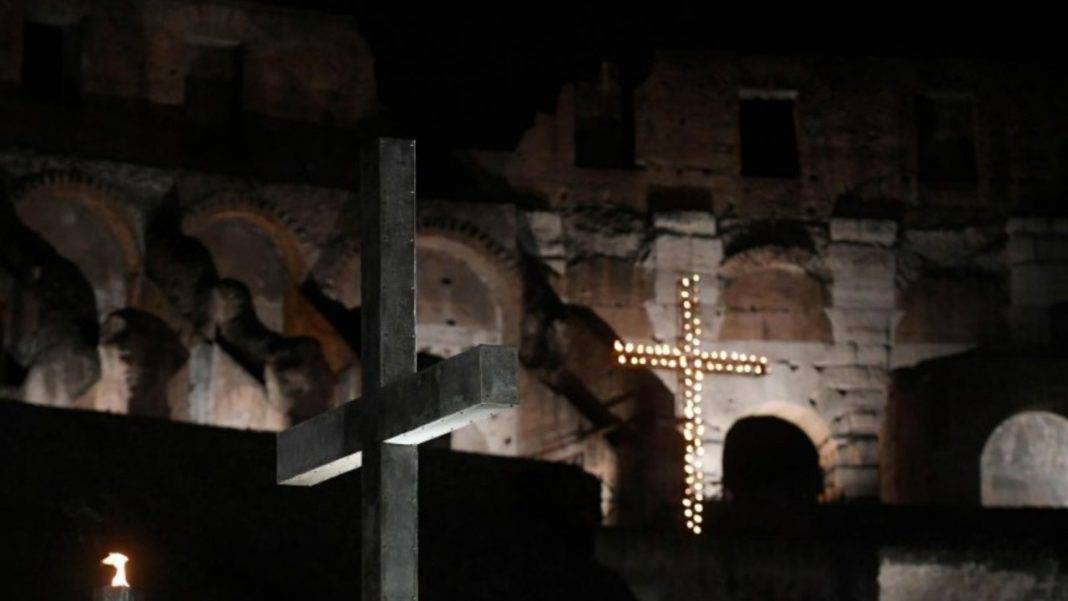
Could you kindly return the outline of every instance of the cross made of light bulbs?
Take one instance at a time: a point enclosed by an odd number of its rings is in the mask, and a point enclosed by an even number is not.
[[[676,372],[678,380],[677,394],[682,394],[684,401],[683,433],[686,444],[684,471],[686,486],[682,503],[687,528],[695,534],[700,534],[702,529],[705,489],[703,465],[705,429],[701,405],[702,383],[706,373],[751,376],[762,376],[768,374],[767,357],[722,350],[709,352],[701,350],[701,327],[698,273],[678,279],[679,316],[681,328],[677,346],[662,344],[638,344],[616,340],[614,344],[618,363],[622,366],[633,368],[655,368],[670,369]]]

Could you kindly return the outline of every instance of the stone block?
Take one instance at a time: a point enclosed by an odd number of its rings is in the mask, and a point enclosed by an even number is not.
[[[833,242],[850,242],[883,246],[892,246],[896,240],[898,228],[896,222],[891,220],[870,219],[834,218],[830,221],[830,237]]]
[[[854,466],[838,465],[833,471],[832,477],[837,493],[846,499],[878,499],[880,491],[880,481],[878,468],[874,466]]]
[[[827,367],[822,370],[821,382],[824,386],[837,390],[884,390],[889,382],[886,368],[862,366],[841,366],[839,367]]]
[[[670,234],[663,234],[656,237],[654,243],[654,248],[656,265],[659,270],[688,270],[690,265],[690,241],[688,237]]]
[[[525,251],[542,260],[558,273],[563,273],[567,260],[567,256],[563,223],[559,214],[551,211],[528,211],[521,214],[524,234],[521,238]]]
[[[991,253],[989,249],[998,245],[1005,233],[998,228],[990,227],[960,227],[951,229],[906,230],[903,235],[902,248],[923,257],[931,265],[951,267],[966,265],[975,268],[982,255]]]
[[[865,410],[862,406],[843,414],[833,420],[834,429],[837,434],[848,437],[861,436],[875,436],[881,428],[881,414],[873,410]]]
[[[653,222],[654,227],[657,232],[686,236],[711,237],[716,235],[716,217],[711,213],[703,211],[671,211],[669,212],[659,212],[654,215]]]
[[[970,601],[1002,601],[1010,599],[1068,599],[1068,579],[1058,561],[1024,562],[1020,558],[977,553],[973,550],[960,549],[919,552],[915,549],[884,547],[880,552],[880,563],[878,572],[879,600],[884,601],[943,601],[949,599],[966,599]]]
[[[722,241],[718,239],[700,238],[691,238],[691,259],[690,266],[691,270],[697,273],[716,273],[723,260],[723,246]],[[705,282],[708,282],[708,278],[705,278]]]
[[[878,441],[874,436],[869,438],[852,438],[839,442],[838,453],[840,467],[877,467],[879,463],[879,454]]]
[[[832,324],[834,333],[834,339],[869,345],[888,345],[891,319],[893,315],[893,311],[885,309],[848,309],[828,309],[826,312]]]
[[[878,308],[889,309],[895,307],[896,295],[894,280],[896,265],[894,254],[888,249],[850,244],[837,244],[832,246],[827,256],[827,265],[831,269],[834,281],[831,287],[833,306],[837,308]]]
[[[835,344],[828,348],[826,355],[816,360],[814,364],[818,367],[853,366],[859,365],[882,366],[887,366],[889,351],[885,344],[875,343],[858,344],[853,342]]]
[[[210,343],[202,343],[191,349],[189,362],[190,394],[190,419],[197,423],[225,427],[260,430],[277,431],[285,428],[289,421],[285,413],[268,402],[266,389],[263,384],[249,373],[218,345]]]
[[[835,391],[837,397],[837,401],[840,406],[849,410],[858,411],[871,411],[880,413],[885,405],[887,396],[886,390],[882,389],[848,389]]]
[[[681,273],[692,271],[700,273],[715,273],[723,259],[723,251],[722,242],[717,239],[691,237],[665,233],[657,236],[654,242],[655,262],[657,270],[666,270]]]
[[[673,303],[669,304],[654,302],[649,302],[645,304],[646,313],[652,328],[651,336],[653,340],[674,342],[678,335],[677,314],[677,305]]]

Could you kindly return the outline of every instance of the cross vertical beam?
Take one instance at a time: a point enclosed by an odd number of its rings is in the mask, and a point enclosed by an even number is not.
[[[702,529],[705,488],[703,465],[705,424],[702,415],[701,391],[706,373],[763,376],[768,374],[767,358],[724,350],[709,352],[701,350],[701,322],[698,283],[700,279],[699,273],[680,277],[678,284],[680,327],[677,347],[664,344],[648,345],[616,340],[614,344],[618,363],[623,366],[643,369],[647,367],[669,369],[676,372],[678,384],[676,394],[683,397],[684,416],[683,431],[686,447],[684,471],[686,486],[683,499],[683,512],[688,530],[699,535]]]
[[[384,386],[416,372],[415,338],[416,324],[415,263],[415,142],[410,140],[380,139],[366,145],[361,153],[362,293],[361,330],[364,398],[371,402]],[[382,419],[361,420],[361,437],[366,443],[363,455],[362,496],[362,600],[367,601],[415,601],[418,596],[418,446],[385,443],[377,430]],[[380,403],[367,403],[380,413],[383,409]]]

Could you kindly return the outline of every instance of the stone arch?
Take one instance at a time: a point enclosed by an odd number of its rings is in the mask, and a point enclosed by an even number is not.
[[[805,432],[790,422],[775,416],[749,416],[737,420],[727,432],[723,447],[723,489],[725,498],[729,500],[762,504],[814,504],[823,492],[824,479],[816,448]]]
[[[984,445],[980,459],[981,503],[985,506],[1005,506],[1068,507],[1068,418],[1049,411],[1025,411],[1016,414],[1001,422],[992,432]]]
[[[834,474],[839,462],[837,447],[830,427],[820,415],[808,407],[782,401],[768,401],[739,414],[726,430],[727,432],[743,419],[757,417],[771,417],[780,419],[796,427],[808,437],[817,453],[819,466],[823,474],[824,485],[820,500],[825,502],[838,498],[840,494],[834,479]]]
[[[785,340],[790,341],[833,342],[832,326],[824,308],[830,305],[830,296],[825,283],[826,278],[817,277],[822,271],[812,253],[802,248],[768,245],[745,250],[726,259],[721,266],[722,291],[718,300],[714,330],[719,340]]]
[[[182,228],[185,233],[200,240],[211,252],[220,277],[237,279],[245,283],[253,294],[255,307],[262,321],[275,331],[285,330],[287,297],[292,298],[293,291],[304,279],[308,271],[307,257],[314,251],[303,227],[291,216],[272,202],[236,193],[224,193],[211,198],[192,207],[183,218]]]
[[[13,196],[13,202],[20,219],[44,238],[62,255],[76,264],[92,285],[97,298],[98,313],[102,316],[137,303],[140,289],[138,283],[143,265],[143,251],[142,236],[136,220],[127,209],[121,192],[109,185],[77,172],[58,171],[45,173],[25,180]]]
[[[418,271],[420,295],[420,325],[425,328],[427,293],[433,286],[450,285],[460,288],[455,280],[448,283],[434,280],[434,274],[450,267],[461,270],[473,289],[481,289],[484,298],[479,301],[490,304],[492,319],[484,325],[499,331],[499,339],[480,341],[513,344],[518,342],[519,334],[521,279],[518,269],[518,262],[514,255],[472,224],[452,218],[420,218],[416,241],[420,267]],[[315,270],[315,276],[329,296],[349,309],[360,306],[360,246],[358,241],[347,241],[341,249],[324,254]],[[444,339],[429,346],[421,346],[420,351],[446,357],[460,350]],[[440,264],[431,267],[428,255]]]
[[[514,256],[483,232],[469,223],[447,218],[420,219],[417,240],[417,250],[424,265],[430,267],[428,259],[435,254],[450,257],[464,266],[469,274],[479,279],[486,289],[494,307],[494,319],[499,338],[496,343],[517,344],[519,337],[521,279],[518,272],[518,264]]]

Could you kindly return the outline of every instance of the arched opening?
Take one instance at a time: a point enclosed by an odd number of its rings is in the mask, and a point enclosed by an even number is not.
[[[253,222],[239,217],[217,216],[213,219],[187,224],[188,233],[200,240],[210,251],[220,277],[236,279],[248,286],[257,316],[270,329],[277,332],[284,331],[285,295],[294,285],[293,276],[283,254],[270,234]]]
[[[461,256],[429,240],[421,240],[418,249],[418,343],[421,350],[449,357],[475,344],[500,344],[502,338],[503,318],[498,296],[476,269]]]
[[[983,506],[1034,507],[1068,507],[1068,418],[1049,412],[1031,411],[1018,414],[1002,422],[992,433],[985,444],[980,461],[981,487],[981,500]]]
[[[726,499],[749,504],[797,505],[816,503],[824,487],[817,449],[803,430],[783,419],[769,416],[753,416],[738,420],[729,430],[725,439],[723,463],[724,473],[723,482]]]
[[[16,209],[19,219],[43,238],[62,256],[76,265],[93,288],[98,314],[101,318],[133,302],[133,281],[140,270],[140,245],[135,230],[118,206],[119,202],[101,188],[61,175],[53,175],[54,180],[44,180],[27,186],[16,200]]]

